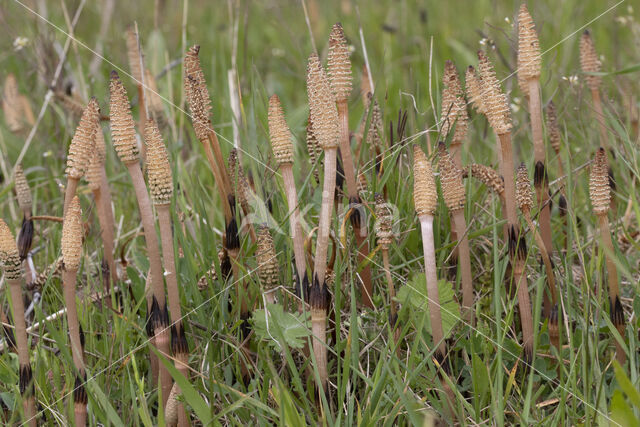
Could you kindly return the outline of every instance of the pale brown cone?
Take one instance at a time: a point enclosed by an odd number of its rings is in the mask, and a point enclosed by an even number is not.
[[[324,69],[317,55],[314,52],[309,58],[307,70],[307,90],[312,127],[314,133],[320,146],[324,150],[333,148],[337,148],[339,134],[338,115],[334,97],[330,87],[328,78]]]
[[[273,289],[279,285],[279,268],[273,239],[266,225],[261,225],[257,227],[257,243],[256,258],[258,266],[258,272],[260,280],[264,288],[267,290]]]
[[[21,131],[24,126],[24,118],[22,114],[23,110],[21,104],[20,95],[16,78],[14,74],[11,73],[6,76],[4,87],[2,105],[6,124],[10,131],[15,133]]]
[[[517,170],[516,183],[516,202],[518,206],[521,211],[530,211],[533,206],[533,194],[531,188],[531,184],[528,173],[527,169],[524,163],[521,163]]]
[[[351,65],[349,57],[349,50],[341,23],[335,23],[333,27],[329,39],[328,70],[328,74],[330,81],[331,87],[335,96],[336,101],[342,101],[347,100],[351,92],[352,86],[352,76]]]
[[[447,60],[444,68],[441,113],[440,119],[441,127],[441,138],[445,139],[455,124],[456,129],[453,138],[456,141],[462,141],[466,135],[468,126],[468,120],[466,108],[466,103],[456,67],[452,61]]]
[[[358,174],[357,189],[359,194],[361,194],[367,191],[368,184],[367,181],[365,174],[363,172],[359,172]]]
[[[70,178],[78,179],[82,178],[89,164],[90,157],[95,145],[96,125],[99,119],[99,107],[96,98],[92,97],[88,103],[81,117],[70,144],[67,159],[67,166],[65,172]]]
[[[127,53],[130,70],[133,77],[137,85],[142,85],[142,71],[140,53],[138,42],[134,28],[131,27],[127,29],[126,35],[126,39]]]
[[[440,177],[443,196],[448,209],[451,211],[456,211],[464,208],[466,199],[465,189],[463,183],[461,170],[457,168],[453,159],[442,143],[439,150],[439,159],[438,164],[440,172]]]
[[[560,153],[561,141],[561,135],[557,118],[557,114],[555,104],[551,100],[547,106],[546,110],[548,129],[549,142],[556,154]]]
[[[586,29],[581,37],[580,44],[580,60],[582,71],[585,73],[601,72],[601,63],[596,52],[594,43],[589,31]],[[589,88],[595,90],[599,88],[602,79],[598,76],[590,75],[586,75],[585,79]]]
[[[467,95],[474,108],[481,114],[486,114],[486,108],[484,104],[484,98],[482,94],[482,83],[481,78],[478,74],[473,66],[469,66],[466,71],[465,78],[466,87]]]
[[[507,97],[502,91],[493,66],[486,55],[482,51],[478,51],[479,65],[480,74],[482,79],[482,92],[487,118],[491,126],[497,135],[508,134],[512,126],[509,105]]]
[[[133,118],[131,114],[127,93],[116,71],[112,71],[110,85],[110,121],[112,138],[112,142],[117,153],[122,162],[126,164],[137,162],[139,159],[139,155]]]
[[[269,98],[268,122],[270,139],[274,156],[278,164],[287,163],[293,163],[294,147],[293,149],[292,135],[285,119],[283,110],[278,96],[274,94]]]
[[[0,266],[4,271],[6,281],[7,280],[20,280],[22,276],[21,262],[16,242],[12,232],[5,222],[0,218]]]
[[[184,59],[184,85],[186,97],[193,115],[194,125],[196,129],[196,115],[199,121],[198,126],[207,126],[210,119],[211,111],[211,102],[204,74],[200,62],[199,55],[200,45],[193,45],[187,52]],[[202,140],[201,135],[197,137]]]
[[[15,189],[17,197],[18,205],[22,211],[32,211],[32,196],[30,188],[22,167],[21,165],[16,165],[14,171],[14,175]]]
[[[434,216],[437,206],[437,193],[435,181],[431,165],[425,154],[419,146],[415,144],[414,149],[414,200],[416,212],[419,216],[426,215]]]
[[[608,163],[606,151],[601,147],[596,153],[592,164],[589,182],[589,193],[594,214],[597,215],[606,215],[609,209],[611,197],[608,170]]]
[[[385,130],[383,122],[382,113],[378,102],[370,95],[368,96],[374,100],[370,103],[372,110],[371,114],[371,118],[369,128],[367,135],[367,142],[370,146],[375,147],[382,147],[382,136]]]
[[[228,159],[229,171],[231,176],[237,199],[241,206],[248,211],[249,207],[249,198],[252,191],[250,184],[245,175],[242,167],[239,161],[237,150],[234,148],[230,151]]]
[[[470,168],[471,172],[471,176],[477,179],[489,187],[498,194],[500,195],[504,193],[504,182],[501,176],[493,169],[487,166],[480,164],[471,164]]]
[[[394,238],[392,229],[393,219],[393,214],[381,193],[376,193],[374,197],[375,199],[375,214],[376,218],[375,229],[378,244],[383,248],[388,248],[393,242],[393,238]]]
[[[518,49],[517,68],[518,84],[525,95],[528,96],[528,81],[532,79],[539,79],[541,70],[541,51],[538,37],[533,20],[524,2],[520,8],[518,18]]]
[[[145,130],[145,141],[147,152],[146,156],[148,184],[152,199],[154,204],[160,205],[165,204],[170,204],[173,194],[173,186],[172,173],[167,151],[162,139],[160,132],[154,120],[150,119],[146,121]]]
[[[83,234],[82,213],[78,197],[74,196],[65,214],[63,225],[61,243],[61,247],[64,265],[67,270],[78,270],[82,254],[82,242]]]
[[[313,171],[314,177],[317,182],[319,181],[319,173],[318,169],[321,165],[321,164],[316,168],[314,168],[320,160],[320,157],[322,152],[312,128],[310,115],[306,127],[306,143],[311,167],[315,169]]]

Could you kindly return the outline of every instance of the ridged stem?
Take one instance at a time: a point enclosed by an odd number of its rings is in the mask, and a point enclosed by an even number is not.
[[[114,235],[115,223],[112,205],[112,201],[110,189],[104,165],[101,169],[100,182],[100,187],[105,223],[101,230],[102,234],[102,238],[105,245],[104,250],[106,260],[110,270],[111,279],[114,284],[118,282],[118,276],[114,258],[114,249],[115,239]],[[109,250],[107,245],[111,245]]]
[[[65,195],[63,213],[63,217],[67,209],[73,198],[76,194],[77,186],[78,188],[79,179],[74,178],[69,176],[67,180],[67,185],[65,191]]]
[[[544,171],[546,175],[546,156],[543,135],[543,126],[541,96],[541,91],[539,79],[531,79],[528,81],[529,93],[529,110],[531,123],[535,162],[541,162],[544,167]],[[538,207],[542,208],[539,215],[540,232],[544,242],[545,247],[548,253],[553,253],[550,218],[550,212],[548,184],[548,180],[545,176],[541,181],[537,180],[535,183]]]
[[[100,188],[93,190],[94,200],[96,205],[102,240],[104,257],[110,270],[110,279],[113,280],[113,274],[111,273],[115,267],[113,255],[114,248],[113,247],[113,240],[109,238],[107,230],[109,226],[105,210],[106,204],[102,196],[102,192]],[[107,295],[110,291],[110,280],[106,280],[104,284],[104,290]],[[107,303],[110,307],[111,300],[107,297]]]
[[[523,346],[525,357],[525,362],[529,364],[532,363],[533,351],[533,323],[528,284],[525,268],[526,268],[526,259],[516,255],[515,260],[512,259],[513,271],[513,276],[517,292],[517,296],[520,313],[522,333],[523,335]]]
[[[614,250],[608,218],[606,214],[602,215],[598,215],[599,225],[602,243],[605,249],[605,255],[608,280],[609,297],[611,316],[614,325],[624,340],[624,313],[621,306],[619,298],[619,286],[618,282],[617,269],[613,258]],[[620,343],[614,338],[616,349],[616,357],[619,363],[623,366],[626,361],[626,354]],[[614,316],[615,310],[620,310],[619,316]]]
[[[507,133],[498,135],[499,137],[501,148],[501,171],[504,181],[506,209],[506,219],[510,225],[515,225],[518,223],[516,207],[516,197],[514,173],[515,170],[513,157],[511,137],[511,133]]]
[[[398,319],[397,312],[397,305],[394,299],[396,294],[395,292],[395,288],[391,273],[391,269],[390,264],[388,248],[382,247],[381,249],[383,261],[383,265],[388,287],[388,295],[390,311],[389,320],[390,328],[393,332],[393,338],[395,343],[397,344],[399,340],[400,329],[397,323]],[[397,347],[395,352],[399,352],[399,347]]]
[[[533,234],[537,245],[540,251],[545,268],[549,290],[551,295],[552,306],[557,304],[557,292],[553,268],[549,254],[546,249],[542,237],[533,223],[529,210],[522,212],[529,228]],[[551,307],[547,311],[547,307],[545,307],[545,317],[549,318],[551,313]]]
[[[327,393],[328,387],[327,353],[326,334],[326,309],[322,308],[311,308],[311,317],[314,355],[316,360],[316,367],[318,371],[323,392]]]
[[[444,360],[446,353],[446,345],[444,338],[438,287],[437,270],[435,259],[435,251],[433,231],[433,216],[429,215],[420,215],[419,218],[421,225],[422,239],[424,255],[425,270],[429,313],[433,339],[433,343],[437,348],[436,354],[439,353],[440,360]]]
[[[78,319],[76,303],[76,292],[77,270],[73,270],[63,269],[63,292],[65,303],[67,309],[66,313],[67,317],[72,356],[75,369],[75,377],[83,378],[85,372],[84,353],[80,333],[80,327]],[[75,401],[76,390],[74,390],[74,399],[73,403],[74,409],[74,417],[76,426],[82,426],[86,425],[86,404]],[[80,387],[84,387],[83,383]]]
[[[332,210],[334,198],[336,175],[337,153],[337,148],[330,148],[325,150],[324,172],[322,201],[319,222],[315,256],[314,263],[314,275],[313,280],[317,279],[320,285],[324,284],[327,264],[327,256],[331,222]]]
[[[458,241],[459,262],[461,270],[461,277],[463,296],[462,305],[464,313],[463,318],[468,322],[475,325],[475,317],[473,312],[474,294],[471,267],[470,250],[468,236],[466,230],[466,222],[464,214],[464,209],[458,209],[452,213],[454,226]]]
[[[169,306],[171,323],[177,327],[182,323],[180,300],[175,263],[175,259],[173,239],[173,234],[171,226],[171,219],[170,204],[157,204],[155,205],[158,216],[162,248],[162,256],[164,263],[165,278],[167,286],[168,306]]]
[[[349,200],[360,200],[358,193],[354,161],[352,155],[351,151],[348,108],[348,103],[346,99],[337,102],[337,109],[339,117],[340,129],[340,150],[347,188]],[[359,225],[354,231],[356,238],[359,265],[365,263],[369,252],[369,247],[367,237],[368,234],[364,218],[360,218]],[[360,273],[363,284],[361,291],[361,296],[363,304],[367,307],[373,309],[372,294],[373,290],[370,267],[366,263]]]
[[[605,149],[610,149],[607,129],[605,121],[605,117],[603,111],[601,98],[599,90],[597,89],[591,89],[591,91],[593,102],[595,117],[598,124],[600,134],[601,144]]]
[[[139,131],[140,135],[144,135],[147,120],[146,99],[144,92],[144,88],[141,83],[138,83],[137,86],[139,110]],[[141,144],[140,156],[143,164],[146,164],[146,144]]]
[[[300,220],[300,215],[298,205],[298,198],[293,173],[292,164],[288,163],[282,163],[280,169],[281,169],[289,210],[289,220],[291,237],[293,242],[294,255],[298,277],[300,284],[301,293],[300,297],[303,302],[307,296],[303,295],[304,291],[302,284],[307,273],[306,268],[304,245],[304,237]]]
[[[164,287],[164,273],[161,261],[158,241],[150,198],[146,188],[141,168],[138,162],[134,162],[126,165],[131,176],[135,191],[144,232],[150,267],[152,293],[158,304],[159,309],[163,312],[166,308],[166,303]],[[158,349],[165,357],[169,357],[170,353],[170,345],[168,325],[162,325],[161,328],[154,328],[155,340],[155,344]],[[162,394],[164,402],[168,398],[172,385],[172,379],[167,369],[163,364],[159,364],[159,382],[162,389]]]
[[[30,361],[28,341],[26,330],[26,323],[24,315],[25,311],[22,294],[22,285],[20,280],[6,280],[11,294],[11,299],[13,314],[13,319],[15,328],[14,337],[15,337],[20,368],[27,367],[30,369]],[[33,426],[37,425],[36,421],[36,413],[35,396],[28,391],[34,389],[29,385],[23,396],[23,403],[25,420],[29,420],[29,424]]]

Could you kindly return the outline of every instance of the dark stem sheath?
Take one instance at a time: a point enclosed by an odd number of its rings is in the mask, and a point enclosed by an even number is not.
[[[19,367],[30,367],[30,362],[28,340],[26,330],[26,323],[24,315],[25,312],[22,294],[22,286],[20,280],[7,280],[7,285],[11,294],[11,300],[13,312],[13,318],[15,329],[14,336],[16,344],[19,362]],[[35,398],[32,393],[25,392],[23,396],[23,402],[25,418],[31,426],[36,426],[36,411]]]

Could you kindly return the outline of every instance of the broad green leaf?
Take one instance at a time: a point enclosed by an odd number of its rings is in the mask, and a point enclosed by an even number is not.
[[[396,300],[406,306],[408,304],[414,309],[428,313],[429,310],[426,286],[426,278],[424,273],[420,273],[413,276],[407,284],[399,289]],[[460,308],[454,297],[453,287],[451,283],[444,280],[439,280],[438,284],[439,294],[439,298],[444,335],[446,337],[449,335],[453,328],[460,319]],[[430,319],[428,315],[426,318],[425,327],[428,333],[431,333]]]
[[[278,304],[268,304],[267,310],[263,309],[253,311],[252,321],[256,335],[261,339],[266,341],[276,349],[280,349],[282,343],[278,341],[282,339],[287,346],[294,348],[303,348],[307,338],[310,334],[309,314],[298,314],[284,312],[282,305]]]
[[[618,383],[623,392],[624,392],[636,408],[640,409],[640,393],[636,387],[632,383],[626,375],[622,368],[616,360],[613,361],[614,372]]]
[[[479,410],[483,407],[485,398],[490,392],[489,377],[489,373],[487,367],[477,354],[473,353],[472,358],[472,374],[473,378],[474,400],[477,414],[475,415],[479,417]]]
[[[616,390],[613,395],[610,406],[610,419],[614,425],[627,426],[635,426],[640,425],[640,420],[634,416],[633,411],[629,406],[620,390]]]

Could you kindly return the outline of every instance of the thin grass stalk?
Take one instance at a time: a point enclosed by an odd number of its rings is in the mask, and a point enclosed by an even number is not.
[[[19,372],[19,387],[23,405],[24,421],[33,426],[37,425],[35,397],[35,391],[29,353],[28,339],[26,329],[25,312],[22,293],[22,277],[21,262],[16,244],[12,233],[4,221],[0,220],[0,266],[4,272],[5,280],[11,296],[11,307],[15,329],[13,339],[18,354]]]
[[[382,194],[375,193],[375,208],[376,224],[375,228],[377,241],[381,251],[383,260],[383,267],[387,283],[389,307],[389,327],[393,334],[394,343],[398,344],[400,333],[400,329],[397,324],[398,319],[395,288],[391,273],[391,269],[389,257],[389,247],[393,242],[394,237],[392,229],[393,217]],[[399,352],[399,347],[396,345],[396,352]]]

